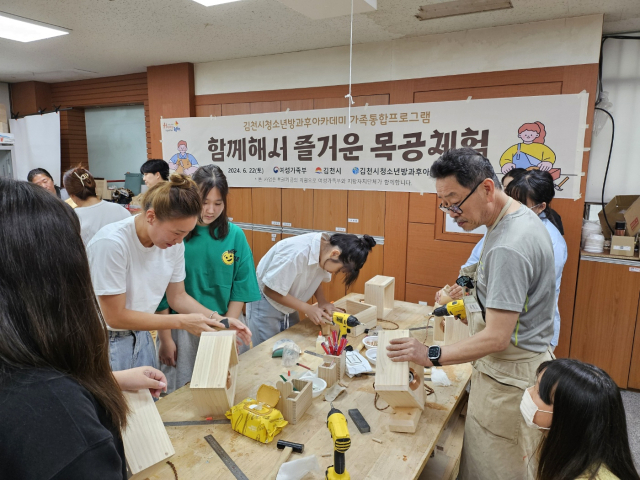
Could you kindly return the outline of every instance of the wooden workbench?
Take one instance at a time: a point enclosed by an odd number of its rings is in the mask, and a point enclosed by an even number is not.
[[[352,447],[346,452],[346,466],[353,479],[415,479],[420,475],[440,435],[460,400],[471,373],[471,365],[465,365],[443,367],[453,385],[448,387],[434,387],[435,395],[429,395],[416,434],[390,433],[385,423],[386,413],[378,411],[374,406],[373,376],[362,376],[342,381],[349,388],[334,401],[334,406],[342,411],[348,419]],[[203,438],[209,434],[215,438],[249,479],[262,479],[277,461],[280,451],[276,449],[276,440],[281,439],[305,444],[304,455],[293,454],[290,460],[316,454],[323,471],[307,475],[305,479],[323,479],[325,469],[333,463],[332,439],[326,425],[327,414],[331,406],[319,395],[298,424],[286,426],[273,442],[265,445],[233,432],[228,424],[217,425],[166,427],[176,452],[171,460],[176,468],[179,480],[234,479],[233,475]],[[286,338],[293,340],[304,350],[314,351],[318,327],[306,320],[243,354],[240,359],[235,402],[248,397],[255,398],[258,387],[264,383],[275,385],[278,375],[287,371],[281,364],[281,358],[271,358],[272,345],[279,339]],[[156,402],[164,422],[175,421],[201,420],[193,404],[190,390],[188,385]],[[404,328],[426,325],[431,308],[396,300],[391,319]],[[360,434],[348,415],[347,409],[358,408],[371,427],[371,433]],[[152,477],[132,477],[136,479],[174,480],[174,474],[167,464],[158,467]],[[321,358],[303,353],[299,362],[314,369],[323,362]],[[351,294],[335,304],[342,306],[346,298],[361,300],[363,295]],[[424,341],[427,329],[413,332],[417,339]],[[291,376],[301,375],[304,371],[298,366]],[[384,328],[396,328],[391,324],[380,322]],[[382,440],[382,444],[372,441],[372,437]],[[378,406],[385,406],[385,402],[379,399]]]

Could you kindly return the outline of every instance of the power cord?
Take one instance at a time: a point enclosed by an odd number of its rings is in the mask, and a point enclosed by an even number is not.
[[[599,107],[595,107],[596,110],[600,110],[607,114],[610,118],[612,122],[612,129],[611,140],[608,158],[603,181],[601,197],[602,212],[604,216],[607,225],[613,234],[614,230],[608,220],[605,209],[604,197],[607,177],[610,165],[611,158],[612,154],[612,150],[614,142],[615,130],[615,124],[614,119],[610,112],[604,109]]]

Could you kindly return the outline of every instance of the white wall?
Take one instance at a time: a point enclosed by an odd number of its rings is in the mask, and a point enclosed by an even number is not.
[[[407,38],[386,42],[354,45],[353,72],[353,83],[362,83],[496,71],[597,63],[599,55],[603,15],[587,16],[434,35]],[[325,49],[195,64],[195,91],[196,95],[328,86],[348,83],[349,47],[345,46]]]
[[[616,195],[640,194],[640,41],[607,39],[603,49],[603,90],[609,92],[609,100],[613,105],[609,110],[615,120],[615,138],[605,194],[605,203]],[[587,181],[586,202],[601,202],[602,184],[610,146],[612,127],[607,115],[602,112],[595,113],[607,121],[600,133],[593,135]],[[599,120],[596,116],[596,125]]]
[[[87,140],[89,163],[89,169],[94,176],[106,178],[108,180],[124,179],[127,172],[139,173],[140,166],[147,160],[147,154],[144,107],[140,106],[113,107],[86,109],[85,114]]]

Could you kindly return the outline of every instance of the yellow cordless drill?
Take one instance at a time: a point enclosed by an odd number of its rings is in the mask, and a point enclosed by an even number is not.
[[[342,412],[331,405],[327,420],[327,426],[331,434],[334,446],[334,465],[328,467],[325,478],[328,480],[350,480],[350,476],[346,469],[345,452],[350,448],[351,442],[346,419]]]
[[[463,300],[455,300],[445,305],[433,310],[432,315],[438,317],[449,315],[460,318],[462,320],[466,320],[466,312]]]
[[[354,328],[362,323],[354,316],[347,313],[339,312],[334,312],[332,317],[333,321],[339,328],[339,334],[340,338],[344,337],[351,332],[351,328]]]

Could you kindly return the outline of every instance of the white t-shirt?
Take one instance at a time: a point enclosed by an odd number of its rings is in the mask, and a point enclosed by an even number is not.
[[[260,290],[264,291],[265,286],[284,296],[290,294],[299,300],[306,302],[311,298],[321,283],[331,281],[331,274],[322,269],[319,263],[320,248],[323,232],[306,234],[292,237],[283,240],[274,245],[260,261],[256,272]],[[265,295],[272,306],[283,313],[288,314],[295,312],[295,310],[280,304]]]
[[[106,225],[131,217],[131,214],[122,205],[101,201],[94,205],[86,207],[77,207],[75,211],[80,221],[81,229],[81,234],[85,247],[97,232]]]
[[[181,243],[163,250],[155,246],[148,248],[142,245],[137,235],[135,227],[135,216],[107,225],[100,230],[87,245],[87,250],[95,296],[126,294],[126,308],[130,310],[154,314],[161,301],[169,284],[183,281],[185,277],[184,244]]]

